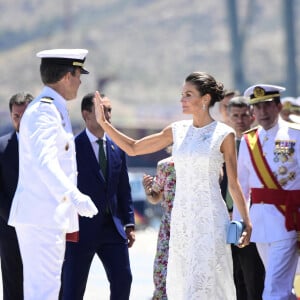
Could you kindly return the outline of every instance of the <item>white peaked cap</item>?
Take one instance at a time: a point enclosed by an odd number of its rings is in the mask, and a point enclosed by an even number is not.
[[[69,65],[74,67],[78,67],[81,68],[81,73],[86,74],[90,73],[89,72],[83,68],[85,59],[86,59],[86,55],[88,54],[88,50],[84,49],[52,49],[48,50],[44,50],[37,53],[36,56],[42,59],[42,64],[46,64]]]

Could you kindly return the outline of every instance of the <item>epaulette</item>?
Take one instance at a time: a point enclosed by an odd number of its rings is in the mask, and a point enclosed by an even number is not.
[[[300,130],[300,124],[291,122],[286,122],[288,123],[288,127],[293,129]]]
[[[51,104],[52,103],[54,99],[50,97],[44,97],[40,99],[40,102]]]
[[[249,133],[253,131],[257,131],[260,126],[258,126],[260,125],[256,126],[252,128],[250,128],[250,129],[243,132],[243,135]]]

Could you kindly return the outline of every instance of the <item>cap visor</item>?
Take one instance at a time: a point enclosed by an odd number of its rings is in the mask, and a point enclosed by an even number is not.
[[[256,104],[266,102],[270,102],[274,100],[273,98],[261,99],[253,98],[255,99],[250,99],[249,104],[253,105]]]
[[[89,71],[88,71],[83,68],[81,68],[81,74],[89,74]]]

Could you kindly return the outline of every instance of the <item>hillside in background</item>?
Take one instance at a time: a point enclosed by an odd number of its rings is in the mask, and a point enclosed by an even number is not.
[[[87,48],[89,52],[85,66],[91,74],[83,77],[77,100],[70,102],[70,110],[73,121],[80,120],[80,100],[85,93],[99,88],[113,100],[113,123],[120,126],[135,127],[143,126],[161,128],[174,119],[182,118],[180,103],[180,95],[182,82],[189,73],[196,70],[207,71],[224,83],[227,88],[240,88],[233,86],[231,52],[226,4],[226,0],[188,0],[104,0],[100,1],[58,0],[49,1],[41,0],[0,0],[0,62],[2,69],[0,84],[0,109],[6,112],[9,96],[18,91],[27,90],[37,95],[42,87],[39,75],[39,61],[34,54],[41,50],[51,48]],[[268,1],[256,0],[249,13],[248,0],[238,1],[239,29],[243,32],[245,40],[243,59],[247,83],[252,84],[260,82],[280,84],[284,85],[286,80],[286,52],[282,16],[282,0],[273,0],[271,6]],[[296,1],[295,16],[299,15],[300,2]],[[296,33],[299,33],[300,19],[296,18]],[[0,127],[4,121],[6,113],[2,113]],[[251,15],[245,28],[245,17]]]

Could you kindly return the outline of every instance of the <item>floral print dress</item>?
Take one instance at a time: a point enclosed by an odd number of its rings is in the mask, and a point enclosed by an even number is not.
[[[158,162],[157,167],[157,173],[155,177],[153,182],[152,189],[157,192],[163,192],[163,196],[162,198],[161,205],[163,208],[164,212],[162,217],[158,235],[157,244],[157,248],[154,263],[153,277],[155,288],[152,300],[167,300],[166,289],[166,277],[167,273],[168,253],[169,248],[170,226],[171,211],[173,206],[173,201],[175,194],[175,190],[176,180],[174,164],[172,157],[169,157]]]

